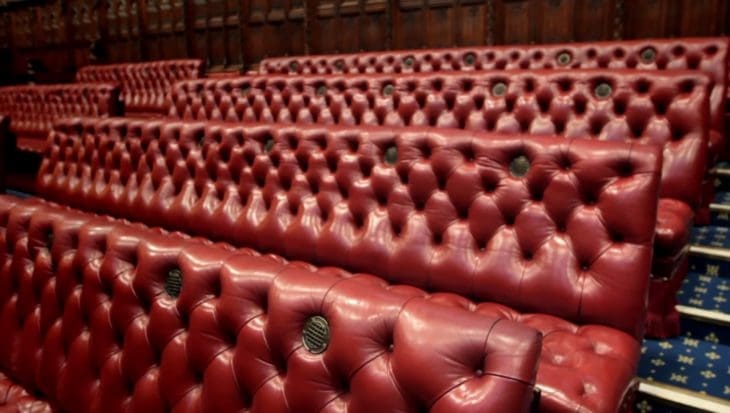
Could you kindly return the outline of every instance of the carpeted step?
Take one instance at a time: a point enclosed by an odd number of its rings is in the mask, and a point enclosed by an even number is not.
[[[728,406],[730,410],[730,346],[700,338],[684,336],[662,340],[644,339],[638,376],[650,383],[656,382],[692,391],[702,395],[706,395],[728,400]]]

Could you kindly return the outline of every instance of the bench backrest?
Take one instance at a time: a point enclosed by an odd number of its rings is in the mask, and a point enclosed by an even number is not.
[[[28,390],[47,399],[54,411],[162,412],[183,410],[212,412],[251,411],[278,413],[321,411],[335,405],[346,411],[420,411],[443,412],[528,411],[540,350],[540,334],[529,327],[480,314],[480,306],[449,294],[428,294],[412,287],[390,286],[372,276],[349,274],[333,268],[318,268],[302,263],[288,263],[280,258],[189,239],[41,203],[0,197],[0,325],[4,334],[0,344],[0,367]]]
[[[186,60],[169,60],[134,63],[103,65],[92,65],[83,67],[76,73],[76,81],[83,83],[114,83],[121,86],[121,96],[125,106],[125,112],[129,114],[144,115],[159,115],[164,113],[164,107],[165,98],[173,84],[178,81],[202,77],[204,64],[202,60],[196,59],[188,59]]]
[[[366,53],[272,58],[263,60],[260,65],[260,73],[297,73],[301,74],[360,73],[404,73],[458,70],[594,68],[672,70],[681,69],[700,70],[710,77],[714,84],[711,94],[712,129],[722,136],[724,131],[725,95],[728,88],[728,48],[730,37],[710,38],[650,39],[539,45],[493,46],[416,50],[384,51]]]
[[[652,71],[559,70],[421,73],[405,76],[389,74],[306,76],[265,76],[185,82],[176,85],[170,97],[169,116],[181,119],[332,124],[360,124],[394,126],[431,126],[472,130],[544,135],[557,134],[573,137],[589,137],[602,140],[623,140],[662,145],[664,149],[661,196],[682,200],[694,208],[700,204],[702,183],[707,167],[709,79],[695,72],[661,73]]]
[[[480,301],[497,301],[522,311],[547,313],[576,322],[609,325],[640,338],[642,332],[656,212],[661,159],[658,147],[633,143],[512,135],[493,135],[444,129],[242,125],[209,122],[151,121],[123,119],[63,121],[49,138],[49,145],[36,184],[41,195],[82,208],[145,222],[322,265],[332,265],[435,291],[455,292]]]
[[[16,135],[19,145],[26,149],[41,151],[48,134],[56,120],[66,117],[91,116],[98,117],[120,115],[119,90],[116,86],[109,84],[59,84],[57,85],[29,85],[0,87],[0,114],[9,118],[11,131]]]

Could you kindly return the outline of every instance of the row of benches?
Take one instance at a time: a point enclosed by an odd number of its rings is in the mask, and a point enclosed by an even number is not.
[[[227,284],[226,252],[212,253],[200,246],[199,258],[191,257],[167,234],[151,245],[129,238],[137,226],[98,217],[108,229],[86,229],[91,216],[38,201],[1,198],[8,263],[3,285],[13,286],[5,308],[19,324],[8,337],[54,337],[50,328],[66,334],[34,344],[18,340],[16,351],[36,354],[40,361],[3,366],[28,389],[36,389],[62,410],[87,411],[100,404],[108,407],[107,391],[140,409],[153,396],[170,409],[183,399],[197,411],[232,391],[239,397],[225,402],[227,412],[238,402],[267,411],[315,411],[393,402],[372,392],[396,392],[412,410],[459,411],[525,411],[533,402],[532,383],[541,391],[540,411],[614,411],[631,401],[643,327],[661,164],[661,151],[652,145],[545,137],[486,135],[457,131],[256,125],[154,120],[64,120],[51,135],[38,186],[40,196],[89,211],[108,214],[311,263],[378,275],[388,281],[415,287],[387,287],[382,294],[358,284],[341,284],[320,275],[292,274],[287,291],[275,288],[287,271],[269,268],[266,259],[247,260],[236,275],[240,287]],[[458,310],[424,304],[425,321],[410,318],[398,293],[391,299],[386,291],[403,291],[407,297],[425,295],[417,287],[438,293],[426,296],[486,316],[473,327],[461,324]],[[332,351],[317,354],[307,350],[305,321],[316,315],[325,318]],[[230,305],[252,301],[269,314],[230,326],[228,317],[248,314],[222,305],[229,293]],[[413,373],[399,369],[394,358],[383,351],[391,346],[414,357]],[[516,334],[495,335],[493,317],[517,321]],[[398,324],[387,314],[397,314],[413,323],[401,339],[391,333]],[[268,366],[257,381],[247,381],[245,366]],[[500,342],[496,364],[507,370],[491,370],[491,339]],[[177,339],[143,335],[149,329],[174,332]],[[309,309],[298,313],[286,299],[290,294]],[[296,315],[296,322],[272,319],[276,311]],[[365,295],[333,298],[340,287]],[[57,354],[48,367],[43,362],[46,353]],[[239,387],[216,384],[233,378]],[[390,311],[378,310],[381,295]],[[230,247],[208,247],[211,251],[230,251]],[[106,343],[94,354],[97,340]],[[146,342],[154,351],[138,348]]]
[[[722,124],[715,123],[717,78],[702,66],[723,67],[722,83],[727,78],[727,40],[708,39],[682,42],[684,52],[644,43],[637,66],[655,64],[660,69],[675,68],[678,61],[705,72],[574,70],[342,75],[262,75],[177,82],[166,95],[165,116],[148,119],[94,117],[58,120],[45,143],[35,191],[46,201],[0,197],[0,216],[6,260],[0,272],[0,324],[9,332],[0,349],[0,389],[9,408],[71,411],[130,410],[379,411],[613,411],[629,409],[646,321],[646,300],[651,278],[651,331],[659,335],[675,333],[678,326],[672,300],[687,264],[687,237],[694,215],[708,204],[701,190],[709,162],[722,154]],[[434,57],[460,62],[454,69],[483,68],[481,50],[410,53],[382,57],[399,71],[443,69]],[[331,61],[337,70],[367,71],[368,55]],[[564,66],[576,65],[582,49],[567,46],[554,57]],[[630,61],[636,52],[621,41],[609,55]],[[292,71],[315,66],[291,57],[277,67]],[[606,48],[598,47],[584,55],[603,63]],[[201,237],[195,238],[142,227],[139,223]],[[264,61],[263,72],[278,66]],[[698,49],[707,55],[695,64]]]

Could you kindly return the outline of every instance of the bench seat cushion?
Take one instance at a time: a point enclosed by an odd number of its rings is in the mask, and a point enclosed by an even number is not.
[[[248,411],[261,413],[358,412],[527,412],[530,408],[542,337],[536,330],[510,320],[479,313],[476,305],[462,306],[460,298],[450,294],[433,294],[408,286],[392,286],[377,277],[260,255],[256,252],[83,213],[33,199],[24,200],[3,196],[0,202],[0,331],[7,332],[0,342],[0,367],[16,380],[4,381],[14,396],[3,408],[27,411],[26,406],[43,407],[15,385],[20,382],[29,393],[47,398],[52,408],[67,412],[223,412]],[[317,329],[307,333],[307,326],[313,318],[320,318]]]
[[[634,390],[636,383],[634,379],[640,355],[640,344],[629,335],[613,328],[597,325],[586,325],[580,326],[565,320],[545,314],[523,314],[508,307],[493,303],[487,303],[478,305],[476,311],[486,315],[513,320],[536,329],[543,334],[543,344],[537,378],[537,386],[542,392],[540,410],[546,412],[617,412],[621,402],[628,399],[627,395]]]
[[[49,413],[53,411],[47,401],[38,398],[31,395],[21,386],[1,372],[0,373],[0,413],[9,413],[13,412],[24,413]]]

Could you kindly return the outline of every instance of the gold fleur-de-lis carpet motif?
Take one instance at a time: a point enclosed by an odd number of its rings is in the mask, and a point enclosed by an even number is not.
[[[642,356],[639,369],[639,376],[646,380],[677,387],[717,398],[730,400],[730,328],[719,324],[682,317],[682,336],[664,340],[645,339],[642,348]],[[686,278],[678,295],[679,305],[726,314],[730,314],[730,262],[698,257],[691,257],[690,272]],[[713,247],[730,249],[730,216],[715,214],[711,225],[694,228],[692,243]],[[636,411],[641,413],[688,412],[693,410],[668,406],[659,400],[640,395],[635,403]],[[715,202],[730,204],[730,192],[721,192]]]

